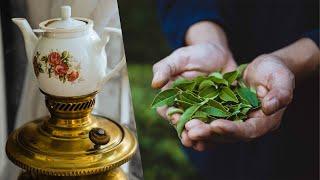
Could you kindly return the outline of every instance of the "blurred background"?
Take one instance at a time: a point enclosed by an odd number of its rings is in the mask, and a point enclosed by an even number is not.
[[[152,89],[150,86],[152,78],[152,65],[164,57],[170,54],[171,50],[161,30],[157,15],[156,1],[145,0],[133,1],[118,0],[122,30],[123,31],[125,51],[127,59],[128,69],[133,102],[141,154],[144,176],[145,180],[162,179],[168,179],[172,180],[179,179],[196,179],[196,175],[191,163],[184,154],[180,146],[180,142],[177,138],[176,131],[164,120],[157,115],[156,111],[151,109],[150,105],[157,91]]]

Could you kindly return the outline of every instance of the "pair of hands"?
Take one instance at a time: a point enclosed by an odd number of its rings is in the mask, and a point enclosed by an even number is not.
[[[204,123],[200,120],[194,119],[187,123],[181,137],[182,144],[187,147],[193,147],[195,150],[202,151],[214,145],[214,143],[232,142],[241,140],[248,141],[256,138],[276,129],[280,124],[282,116],[286,106],[291,102],[294,88],[294,75],[290,70],[283,62],[280,58],[274,55],[261,55],[252,61],[248,66],[244,73],[244,79],[247,85],[256,88],[257,94],[262,103],[262,108],[249,114],[249,119],[242,123],[236,123],[227,120],[221,119],[213,121],[209,124]],[[170,55],[157,63],[153,67],[154,75],[151,87],[164,89],[169,87],[176,78],[182,77],[190,79],[200,75],[207,75],[214,71],[220,70],[223,72],[228,72],[234,70],[237,66],[230,52],[225,47],[212,43],[203,43],[179,48]],[[161,107],[157,111],[162,117],[169,120],[175,125],[180,118],[181,114],[175,114],[169,117],[167,115],[168,107]]]

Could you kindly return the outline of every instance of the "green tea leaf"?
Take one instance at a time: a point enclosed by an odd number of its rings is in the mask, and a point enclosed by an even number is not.
[[[226,73],[223,75],[223,77],[224,79],[228,81],[229,85],[230,85],[237,79],[238,75],[238,71],[234,71]]]
[[[177,113],[182,114],[184,111],[182,109],[174,107],[170,107],[168,110],[167,114],[168,116],[172,116],[172,115]]]
[[[173,88],[178,87],[181,85],[186,84],[192,83],[192,82],[186,79],[182,78],[179,78],[174,81],[172,86]]]
[[[236,115],[242,112],[239,110],[237,110],[233,112],[232,111],[231,116]]]
[[[237,80],[239,78],[242,78],[243,74],[243,73],[247,67],[249,65],[247,64],[240,64],[242,65],[238,66],[237,70],[238,74]]]
[[[192,91],[195,88],[196,82],[192,81],[193,80],[189,80],[182,78],[178,78],[180,79],[175,80],[172,86],[174,88],[178,88],[182,90],[188,90]]]
[[[211,80],[215,83],[219,84],[223,84],[227,86],[229,85],[227,80],[226,80],[222,78],[222,79],[212,76],[211,78],[210,76],[210,80]]]
[[[151,105],[153,109],[154,108],[160,107],[165,105],[169,106],[173,105],[174,101],[174,100],[176,97],[179,90],[175,89],[169,89],[165,90],[156,95]]]
[[[235,111],[240,110],[246,108],[247,108],[251,109],[253,107],[249,104],[245,104],[241,102],[237,104],[225,105],[230,109],[228,110]]]
[[[223,79],[223,75],[219,72],[214,72],[210,74],[209,77],[214,77],[218,79]]]
[[[238,85],[243,88],[246,88],[247,87],[243,80],[241,79],[238,80]]]
[[[174,101],[178,102],[177,103],[179,108],[180,107],[184,109],[186,109],[192,106],[193,105],[195,104],[181,100],[178,99]]]
[[[210,116],[205,112],[201,111],[197,111],[192,117],[192,119],[198,119],[204,122],[208,122],[209,120],[208,116]]]
[[[177,132],[179,137],[181,138],[181,134],[183,130],[185,125],[192,117],[195,112],[196,114],[196,112],[201,106],[200,104],[196,104],[192,106],[187,109],[186,110],[182,115],[177,124]]]
[[[202,103],[196,104],[192,106],[185,110],[185,111],[180,118],[177,124],[177,132],[179,137],[181,138],[181,134],[183,130],[185,125],[192,117],[198,110],[199,108],[208,102],[208,100],[204,100]]]
[[[243,99],[247,101],[254,107],[258,107],[259,105],[259,101],[256,94],[252,92],[249,88],[238,88],[237,91],[238,95]]]
[[[215,88],[211,86],[212,87],[208,87],[204,89],[199,92],[199,96],[206,98],[210,98],[212,99],[216,98],[219,94],[219,91]]]
[[[223,111],[228,112],[228,109],[220,103],[218,101],[211,99],[209,99],[208,104],[209,106],[219,109]]]
[[[207,87],[215,86],[214,85],[214,83],[210,80],[205,80],[201,82],[198,89],[201,90]]]
[[[255,94],[257,94],[256,89],[254,87],[250,87],[250,90]]]
[[[171,106],[166,114],[170,116],[176,113],[180,113],[182,114],[176,128],[178,134],[180,138],[185,125],[188,121],[195,118],[207,123],[208,123],[215,119],[222,118],[230,120],[236,123],[242,122],[246,120],[250,112],[260,107],[260,102],[257,97],[255,89],[247,87],[242,77],[245,69],[247,65],[240,65],[237,70],[223,74],[219,72],[214,72],[208,76],[199,76],[191,80],[181,78],[174,81],[173,88],[159,93],[155,98],[152,104],[153,108],[162,106],[164,105]]]
[[[237,115],[241,113],[241,111],[239,110],[235,110],[237,111],[232,112],[228,118],[226,119],[235,120],[237,119]]]
[[[197,111],[192,117],[193,118],[207,118],[208,116],[209,115],[205,112],[201,111]]]
[[[180,100],[184,102],[186,102],[192,105],[197,103],[197,102],[192,100],[185,96],[185,92],[184,95],[182,94],[179,95],[178,98],[179,96],[178,100]]]
[[[182,92],[181,95],[182,96],[187,99],[194,102],[199,103],[200,103],[204,100],[202,98],[192,92],[187,90],[187,91]]]
[[[199,84],[198,85],[203,81],[207,79],[207,77],[203,76],[198,76],[192,80],[195,82],[197,83],[195,84]]]
[[[243,114],[247,114],[251,109],[250,107],[246,107],[246,108],[241,109],[241,113]]]
[[[236,111],[241,109],[240,104],[242,103],[238,104],[234,104],[226,105],[226,107],[228,107],[230,111],[233,111],[231,112]]]
[[[241,103],[246,105],[252,107],[249,101],[246,100],[240,97],[240,101]]]
[[[239,102],[236,96],[233,92],[229,87],[223,87],[219,95],[220,98],[225,101],[229,101],[238,103]]]
[[[208,76],[210,79],[212,81],[219,84],[223,84],[227,86],[228,86],[228,81],[224,79],[222,74],[219,72],[214,72],[212,73]]]
[[[230,116],[230,113],[217,108],[211,107],[206,107],[201,110],[203,111],[211,116],[218,117],[226,117]]]
[[[236,115],[235,116],[234,121],[237,121],[242,120],[242,121],[247,119],[247,116],[241,113],[240,113]]]

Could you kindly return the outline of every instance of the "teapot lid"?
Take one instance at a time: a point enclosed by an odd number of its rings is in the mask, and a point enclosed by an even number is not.
[[[75,19],[71,18],[71,7],[69,6],[62,6],[61,9],[61,18],[59,18],[52,22],[47,24],[47,27],[51,28],[60,29],[72,29],[77,28],[83,26],[87,25],[86,24],[85,22]]]

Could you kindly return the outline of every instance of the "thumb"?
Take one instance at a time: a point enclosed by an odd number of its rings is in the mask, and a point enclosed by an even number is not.
[[[269,91],[266,96],[262,99],[262,109],[265,114],[268,115],[272,114],[282,108],[288,105],[292,100],[294,85],[294,77],[292,73],[288,70],[289,71],[283,71],[279,73],[272,75],[268,83],[269,88],[268,86]]]
[[[176,51],[172,53],[172,54],[165,58],[160,61],[153,66],[153,74],[152,87],[157,89],[163,87],[170,79],[171,78],[183,72],[184,70],[184,66],[186,59],[187,61],[187,55],[184,53],[187,51],[177,50]]]

